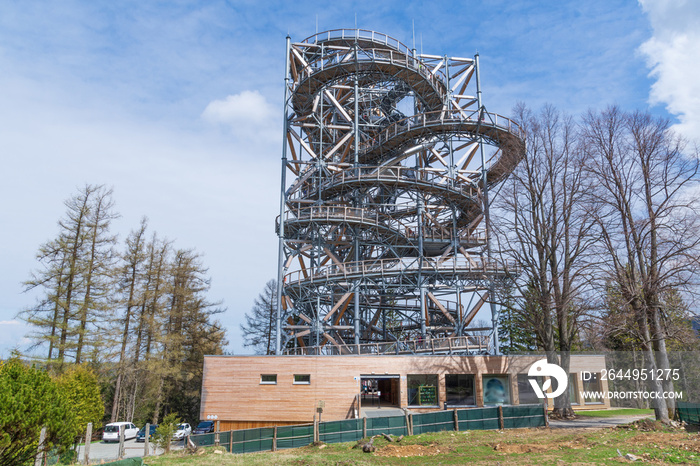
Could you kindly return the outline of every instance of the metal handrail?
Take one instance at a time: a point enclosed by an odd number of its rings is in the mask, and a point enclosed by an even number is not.
[[[376,137],[364,143],[362,151],[366,153],[377,147],[381,146],[400,135],[420,129],[443,125],[457,125],[468,123],[487,128],[498,128],[523,139],[523,130],[519,125],[505,116],[476,109],[466,113],[463,109],[459,110],[453,109],[451,110],[435,111],[418,114],[399,120],[383,129]]]
[[[401,51],[407,54],[412,54],[411,49],[400,41],[383,33],[371,30],[361,29],[348,29],[343,28],[339,29],[334,29],[317,33],[302,40],[301,43],[316,44],[336,39],[359,39],[368,40],[391,47],[398,51]]]
[[[285,210],[285,223],[302,220],[309,221],[319,220],[326,221],[333,219],[345,221],[353,221],[364,224],[371,222],[375,225],[396,231],[397,235],[418,240],[418,232],[390,215],[385,213],[359,208],[343,206],[323,206],[306,207],[295,210]],[[438,228],[424,227],[422,232],[424,239],[445,241],[453,239],[452,230],[447,231]],[[478,230],[470,233],[462,231],[459,235],[460,240],[471,240],[477,242],[482,242],[486,240],[486,230]],[[279,215],[276,220],[276,229],[279,230]]]
[[[444,259],[429,257],[424,257],[421,264],[417,258],[385,259],[370,260],[340,264],[334,264],[316,268],[312,270],[298,270],[288,273],[284,278],[284,283],[288,285],[304,282],[312,282],[353,278],[357,276],[392,276],[402,273],[432,272],[441,273],[451,272],[455,273],[476,272],[484,272],[484,273],[513,270],[516,268],[514,263],[490,261],[478,257],[470,260],[453,256]]]
[[[351,181],[371,181],[412,182],[418,184],[429,185],[442,191],[447,190],[455,191],[467,197],[474,198],[479,194],[477,185],[468,184],[458,177],[450,179],[445,174],[423,169],[399,166],[364,166],[344,170],[325,179],[320,185],[320,190],[325,190],[331,187],[341,185]],[[314,187],[307,193],[300,185],[294,192],[289,194],[288,200],[304,199],[317,192],[318,188]]]
[[[471,129],[481,131],[481,128],[494,129],[508,133],[522,140],[524,136],[522,128],[512,120],[499,114],[474,110],[468,113],[457,111],[439,111],[417,114],[400,120],[386,127],[376,137],[360,143],[360,151],[366,155],[400,136],[413,132],[429,129],[433,127],[446,125],[455,126],[455,133],[459,127],[466,124],[475,127]]]
[[[399,41],[384,34],[367,30],[357,30],[337,29],[316,34],[300,42],[303,45],[317,45],[335,39],[352,39],[356,38],[369,41],[389,47],[388,49],[363,48],[362,50],[365,54],[357,54],[356,58],[358,63],[389,63],[397,65],[403,65],[407,68],[417,72],[422,77],[427,80],[438,93],[439,98],[443,101],[447,87],[447,77],[443,70],[430,71],[428,65],[416,55],[405,45]],[[308,62],[308,66],[298,69],[299,78],[296,83],[304,81],[320,71],[327,70],[329,66],[354,65],[356,60],[348,61],[340,59],[336,49],[329,48],[327,53],[322,56],[318,56]],[[366,36],[361,36],[359,32],[367,32]],[[322,41],[317,38],[325,36]],[[357,34],[344,34],[352,32]]]
[[[491,338],[487,335],[466,335],[459,336],[428,339],[354,344],[346,344],[298,347],[285,349],[284,355],[374,355],[397,354],[441,353],[467,350],[488,351]]]

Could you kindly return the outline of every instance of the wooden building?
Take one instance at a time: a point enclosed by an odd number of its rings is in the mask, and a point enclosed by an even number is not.
[[[454,408],[477,407],[499,404],[528,404],[541,403],[529,381],[528,370],[542,356],[372,355],[347,356],[205,356],[200,415],[201,420],[219,419],[221,430],[241,429],[274,425],[286,425],[312,422],[315,415],[320,415],[323,422],[359,417],[374,409],[404,409],[415,413]],[[582,399],[582,391],[608,391],[607,382],[598,376],[605,368],[605,356],[572,356],[569,378],[569,395],[574,409],[598,409],[610,407],[607,399]],[[539,387],[545,380],[539,377]]]

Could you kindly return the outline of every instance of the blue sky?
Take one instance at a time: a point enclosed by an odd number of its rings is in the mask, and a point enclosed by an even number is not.
[[[35,296],[22,293],[22,283],[37,265],[33,256],[41,243],[55,236],[64,200],[86,183],[111,185],[121,218],[113,226],[123,239],[144,214],[150,218],[151,228],[184,248],[194,247],[203,254],[212,279],[211,300],[223,300],[229,311],[221,317],[229,332],[230,351],[245,354],[237,327],[268,279],[275,277],[277,246],[274,224],[278,206],[285,35],[297,41],[323,30],[356,27],[384,32],[412,46],[414,23],[416,47],[426,53],[456,56],[480,54],[485,106],[491,111],[507,115],[518,100],[536,108],[548,102],[573,115],[615,103],[626,109],[644,109],[672,118],[680,132],[692,140],[700,140],[700,2],[597,0],[584,1],[336,2],[176,1],[10,1],[0,2],[0,153],[4,174],[0,189],[0,357],[6,357],[13,346],[26,347],[26,326],[15,318],[18,311],[34,303]]]

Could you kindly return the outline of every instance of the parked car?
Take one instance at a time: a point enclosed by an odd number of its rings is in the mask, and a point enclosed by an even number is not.
[[[177,430],[173,436],[173,440],[182,440],[186,437],[190,435],[192,433],[192,429],[190,425],[187,423],[180,423]]]
[[[212,421],[201,421],[194,430],[193,433],[195,434],[199,434],[210,433],[215,431],[215,423]]]
[[[110,423],[106,425],[103,432],[102,439],[104,442],[108,442],[112,441],[119,442],[120,432],[123,431],[125,440],[135,438],[139,430],[133,423],[127,422],[116,422],[114,423]]]
[[[144,427],[140,429],[136,437],[136,442],[145,442],[145,432],[146,426],[144,426]],[[149,428],[150,433],[149,434],[149,441],[155,434],[155,432],[158,426],[157,424],[151,424]]]

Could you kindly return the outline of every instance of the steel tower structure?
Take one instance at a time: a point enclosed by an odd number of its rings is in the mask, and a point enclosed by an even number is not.
[[[523,146],[520,127],[507,118],[486,111],[481,99],[478,56],[465,58],[420,54],[387,35],[368,30],[331,30],[294,43],[287,37],[284,127],[280,213],[276,225],[279,241],[277,353],[330,354],[420,351],[432,345],[466,352],[488,348],[488,336],[467,336],[465,329],[486,301],[495,280],[504,279],[512,270],[493,259],[489,245],[488,190],[507,176],[521,157]],[[492,305],[491,337],[495,337],[496,316]]]

